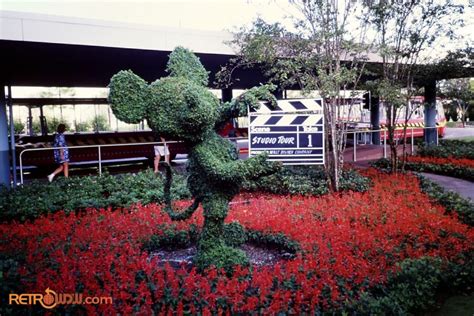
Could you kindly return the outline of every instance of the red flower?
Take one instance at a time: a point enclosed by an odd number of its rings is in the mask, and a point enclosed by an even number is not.
[[[282,233],[300,244],[302,251],[295,259],[281,262],[274,266],[249,269],[236,267],[233,277],[228,277],[221,271],[210,269],[203,274],[183,269],[176,270],[168,265],[161,267],[142,250],[143,243],[154,234],[162,234],[166,226],[174,225],[177,230],[187,230],[191,224],[203,226],[202,210],[197,212],[189,221],[173,223],[158,205],[137,205],[129,210],[90,210],[84,215],[59,213],[38,219],[33,223],[12,223],[0,225],[0,251],[7,255],[24,254],[24,261],[19,268],[22,289],[26,292],[41,293],[48,287],[59,293],[73,293],[78,291],[91,296],[112,296],[113,305],[85,305],[90,314],[152,314],[215,313],[276,313],[290,309],[294,313],[310,313],[317,308],[334,307],[344,302],[347,291],[354,291],[357,298],[368,286],[385,282],[388,272],[396,268],[396,263],[407,258],[416,258],[427,255],[451,260],[460,252],[473,250],[474,230],[458,221],[455,215],[446,215],[443,207],[434,204],[420,191],[418,180],[408,175],[389,176],[370,169],[366,174],[373,179],[373,188],[364,194],[352,192],[315,197],[297,197],[258,195],[240,195],[237,200],[250,200],[250,204],[242,203],[233,204],[227,221],[238,221],[248,229],[271,234]]]

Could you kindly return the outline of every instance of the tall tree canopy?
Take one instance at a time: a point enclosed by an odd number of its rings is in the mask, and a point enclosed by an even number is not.
[[[234,70],[243,67],[259,67],[271,82],[277,84],[280,90],[297,86],[304,91],[318,90],[321,97],[325,99],[324,106],[326,157],[326,171],[332,190],[338,190],[343,162],[343,153],[346,143],[347,120],[352,111],[343,111],[341,105],[346,103],[347,90],[355,91],[365,70],[365,63],[369,57],[370,47],[367,40],[367,28],[362,18],[368,13],[368,9],[356,1],[294,0],[289,2],[298,13],[292,17],[293,25],[290,29],[279,23],[270,24],[258,18],[250,27],[242,27],[235,35],[231,43],[237,51],[237,57],[224,67],[217,76],[219,83],[223,86],[231,86]]]

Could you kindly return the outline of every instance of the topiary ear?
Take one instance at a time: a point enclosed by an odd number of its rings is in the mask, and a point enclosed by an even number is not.
[[[120,71],[112,77],[109,86],[109,93],[108,100],[114,114],[118,119],[127,123],[136,124],[144,119],[148,101],[149,99],[149,90],[147,82],[135,74],[130,69],[125,71]]]
[[[203,86],[207,86],[208,82],[208,73],[201,63],[198,57],[193,53],[189,50],[182,47],[176,47],[170,55],[166,70],[171,76],[176,77],[183,77],[196,83]]]

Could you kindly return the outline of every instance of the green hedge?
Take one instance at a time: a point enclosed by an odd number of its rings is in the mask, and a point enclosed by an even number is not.
[[[471,142],[459,140],[441,140],[438,146],[419,146],[417,150],[417,155],[424,157],[448,158],[450,157],[460,159],[474,159],[474,142]],[[465,179],[470,181],[474,181],[474,169],[472,168],[465,167],[448,164],[443,165],[424,163],[425,164],[411,162],[407,164],[407,169],[420,172],[428,172]]]
[[[453,177],[470,181],[474,181],[474,169],[451,164],[433,164],[429,163],[407,162],[404,169],[419,172],[425,172],[448,176]],[[390,169],[390,162],[387,158],[382,158],[372,163],[372,167],[373,166],[380,169]]]
[[[425,315],[427,311],[432,310],[438,307],[438,300],[441,295],[466,294],[472,292],[472,285],[474,281],[474,262],[473,253],[468,254],[460,254],[456,260],[451,262],[443,262],[440,258],[426,257],[405,260],[398,265],[398,270],[390,273],[386,283],[371,288],[361,296],[350,301],[344,308],[344,313],[359,315],[409,315],[414,314]]]
[[[6,221],[13,220],[24,221],[61,210],[66,212],[79,211],[87,208],[126,207],[134,203],[140,202],[144,204],[155,202],[159,203],[163,202],[163,180],[161,176],[156,176],[151,170],[134,174],[127,174],[115,176],[104,174],[100,176],[61,178],[49,184],[43,182],[35,181],[12,190],[2,187],[0,189],[0,221]],[[186,186],[186,178],[181,175],[175,175],[172,188],[173,199],[189,199],[191,196]]]
[[[474,142],[471,142],[459,140],[440,140],[439,146],[427,146],[423,144],[418,145],[417,155],[424,157],[445,158],[468,159],[474,159]],[[474,181],[474,168],[465,167],[457,165],[449,164],[420,163],[418,162],[407,162],[405,168],[409,170],[420,172],[426,172],[449,176],[467,180]],[[373,166],[383,169],[388,169],[390,165],[388,159],[382,158],[375,162]]]
[[[164,203],[163,191],[164,179],[149,170],[135,174],[126,174],[114,176],[107,174],[96,176],[60,178],[49,184],[44,182],[34,181],[11,191],[4,187],[0,187],[0,221],[9,221],[13,220],[22,221],[29,220],[61,210],[67,212],[83,210],[87,208],[127,207],[134,203]],[[328,193],[328,188],[322,167],[285,167],[277,174],[254,181],[249,181],[245,183],[243,190],[254,192],[263,192],[279,194],[309,194],[318,195]],[[369,189],[370,180],[362,176],[354,170],[343,171],[343,178],[340,183],[343,190],[364,191]],[[174,174],[171,192],[173,200],[187,199],[192,198],[186,183],[186,175]]]
[[[289,194],[293,195],[297,194],[306,195],[320,195],[328,193],[328,187],[326,177],[323,168],[318,166],[285,166],[278,172],[269,176],[261,178],[255,181],[248,181],[244,183],[243,189],[252,192],[264,192],[276,194]],[[363,192],[367,191],[370,186],[370,180],[360,175],[357,171],[351,169],[343,171],[340,187],[343,191],[349,190]]]
[[[301,251],[300,244],[281,233],[265,233],[258,231],[245,229],[239,222],[232,222],[224,225],[224,237],[226,244],[234,247],[238,247],[247,242],[253,244],[269,248],[278,249],[283,250],[291,254],[295,254]],[[153,235],[143,243],[143,249],[151,252],[164,249],[170,250],[184,248],[188,247],[196,243],[200,233],[200,228],[192,224],[189,230],[178,230],[173,225],[164,227],[161,234]]]
[[[430,157],[449,158],[447,157],[461,158],[474,159],[474,142],[470,142],[459,140],[440,140],[439,146],[419,146],[417,150],[417,154],[424,157]]]
[[[465,199],[458,194],[454,192],[450,191],[445,191],[442,187],[430,180],[420,175],[418,175],[420,182],[420,186],[422,191],[426,194],[432,199],[445,207],[448,213],[456,212],[460,220],[467,225],[474,226],[474,202],[469,200]]]
[[[200,232],[199,228],[196,225],[192,224],[189,230],[177,230],[175,225],[164,225],[163,227],[162,234],[157,234],[153,235],[147,240],[143,244],[143,249],[151,252],[164,249],[171,250],[183,248],[186,248],[196,243]]]
[[[466,180],[470,181],[474,181],[474,169],[472,168],[465,167],[449,164],[443,164],[445,165],[437,164],[422,163],[406,162],[406,169],[419,172],[425,172],[448,176]]]

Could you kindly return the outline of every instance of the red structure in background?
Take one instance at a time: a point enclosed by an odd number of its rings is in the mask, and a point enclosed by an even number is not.
[[[120,162],[142,158],[152,161],[154,157],[154,144],[128,145],[134,143],[152,143],[156,141],[155,136],[152,131],[139,131],[135,132],[118,132],[84,133],[66,134],[66,139],[69,147],[78,146],[92,146],[85,148],[71,148],[71,160],[73,164],[79,162],[89,162],[93,163],[99,160],[98,148],[93,146],[100,145],[115,145],[101,147],[101,160],[113,163],[113,161]],[[412,137],[412,129],[414,137],[423,137],[425,125],[424,118],[424,96],[418,96],[413,98],[408,107],[412,113],[407,123],[406,139]],[[22,151],[29,148],[51,147],[53,135],[43,136],[22,136],[17,139],[16,154],[17,164]],[[30,151],[22,154],[22,166],[54,166],[53,151]],[[237,127],[233,121],[229,121],[219,133],[222,137],[237,138],[244,138],[248,136],[248,127]],[[436,124],[439,137],[443,137],[445,133],[446,119],[441,101],[438,99],[436,103]],[[175,158],[177,154],[188,154],[188,149],[185,143],[169,143],[171,159]],[[402,110],[397,120],[396,138],[402,138],[405,124],[404,111]],[[380,126],[382,130],[380,138],[389,137],[382,131],[386,129],[385,109],[381,101],[381,113]],[[241,154],[248,153],[248,145],[244,142],[238,146]],[[359,121],[364,123],[361,114]],[[356,123],[355,128],[359,128]]]
[[[411,138],[413,129],[413,137],[423,137],[425,125],[425,117],[424,108],[425,98],[422,96],[414,96],[411,100],[409,105],[400,111],[400,113],[396,120],[395,138],[403,138],[403,130],[405,125],[407,125],[407,129],[406,138]],[[439,138],[444,136],[447,121],[445,115],[444,109],[442,104],[440,98],[437,98],[436,103],[436,125]],[[382,100],[381,105],[380,112],[381,113],[380,126],[382,130],[386,130],[386,126],[387,122],[386,117],[386,110]],[[405,122],[405,112],[408,107],[409,111],[409,118],[407,122]],[[381,139],[385,138],[383,131],[381,134]]]

